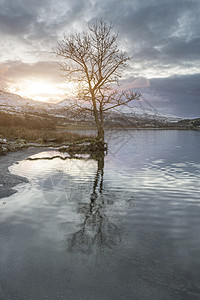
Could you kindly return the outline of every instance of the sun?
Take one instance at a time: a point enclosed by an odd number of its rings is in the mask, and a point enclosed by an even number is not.
[[[72,83],[57,83],[53,84],[52,82],[46,80],[46,81],[42,79],[41,80],[37,79],[25,79],[18,82],[10,88],[10,92],[16,93],[23,97],[26,97],[35,100],[44,102],[48,102],[49,100],[51,103],[54,98],[55,102],[62,100],[66,97],[68,96],[72,97],[73,96],[74,86]]]
[[[44,94],[54,94],[58,92],[58,88],[57,90],[56,86],[50,85],[49,83],[40,81],[35,81],[37,82],[31,81],[33,82],[30,82],[23,87],[25,88],[24,92],[32,95],[37,94],[41,95]]]

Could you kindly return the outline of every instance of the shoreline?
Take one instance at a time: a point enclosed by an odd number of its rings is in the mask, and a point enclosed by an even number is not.
[[[185,131],[192,130],[199,131],[200,129],[199,127],[189,127],[185,126],[179,127],[181,126],[173,127],[138,127],[125,126],[117,127],[111,127],[111,126],[107,128],[105,126],[105,131],[108,130],[187,130]],[[75,128],[71,127],[65,129],[70,132],[77,131],[84,131],[91,130],[95,131],[96,129],[97,128],[90,126],[92,127],[73,127]]]
[[[8,197],[17,192],[18,191],[13,188],[19,184],[23,183],[27,183],[29,182],[27,178],[16,175],[10,173],[8,169],[10,166],[18,161],[25,159],[30,156],[36,154],[40,152],[45,151],[50,149],[49,147],[43,148],[32,147],[21,150],[19,150],[15,152],[9,152],[5,155],[4,156],[0,156],[0,199]]]

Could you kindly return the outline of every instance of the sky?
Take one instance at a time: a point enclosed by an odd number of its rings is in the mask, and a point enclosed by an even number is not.
[[[52,49],[63,36],[71,33],[80,32],[87,27],[88,22],[92,22],[99,18],[109,23],[111,21],[119,33],[118,44],[119,48],[126,51],[131,58],[129,65],[122,75],[121,83],[123,88],[133,88],[140,91],[147,103],[161,111],[174,114],[183,117],[200,117],[200,0],[194,0],[91,0],[4,0],[0,0],[0,89],[5,89],[11,92],[40,101],[56,102],[70,96],[72,86],[65,83],[58,65],[58,58],[52,53]]]

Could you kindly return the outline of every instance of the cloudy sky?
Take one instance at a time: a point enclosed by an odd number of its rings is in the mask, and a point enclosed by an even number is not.
[[[70,92],[70,87],[64,84],[57,62],[57,57],[52,53],[52,49],[60,38],[65,34],[77,32],[87,27],[87,23],[93,21],[97,18],[102,18],[107,22],[111,21],[119,32],[119,47],[126,50],[128,54],[132,59],[122,78],[122,83],[125,88],[135,88],[140,90],[146,100],[159,110],[185,117],[200,117],[200,0],[192,0],[90,0],[0,0],[0,87],[27,97],[43,101],[57,101],[65,98]]]

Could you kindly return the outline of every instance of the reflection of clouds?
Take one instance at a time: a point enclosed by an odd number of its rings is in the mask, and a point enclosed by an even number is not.
[[[42,182],[41,187],[42,192],[44,198],[48,204],[56,206],[65,206],[71,203],[76,203],[81,201],[83,197],[82,193],[82,189],[79,183],[74,182],[72,185],[73,179],[71,176],[67,175],[59,174],[55,174],[53,175],[48,177]]]
[[[147,160],[144,165],[144,162],[136,159],[131,165],[129,160],[129,166],[125,165],[119,165],[119,161],[113,159],[111,163],[106,164],[105,181],[105,185],[109,185],[110,192],[114,191],[117,196],[116,191],[122,192],[124,196],[125,192],[134,194],[134,198],[151,197],[155,200],[160,198],[165,199],[171,199],[171,204],[176,204],[178,199],[184,199],[188,202],[190,198],[197,202],[199,200],[199,193],[197,189],[198,186],[200,190],[200,183],[198,178],[200,173],[200,166],[198,163],[190,162],[176,162],[172,163],[165,159]]]
[[[82,160],[82,159],[71,158],[64,160],[58,159],[60,158],[56,158],[52,160],[36,160],[34,161],[24,160],[12,166],[10,169],[12,173],[22,176],[27,177],[31,180],[34,179],[35,181],[43,179],[52,176],[56,173],[60,173],[69,175],[76,180],[89,180],[93,175],[96,171],[96,162],[91,159],[86,159]],[[36,155],[32,156],[32,158],[40,158],[44,157],[46,158],[58,155],[61,157],[65,158],[66,155],[56,151],[46,151]]]
[[[33,159],[39,159],[37,160],[24,160],[14,165],[10,169],[12,173],[22,176],[27,177],[30,181],[36,185],[38,189],[42,191],[43,197],[48,204],[56,206],[65,206],[70,203],[76,203],[84,201],[90,196],[92,181],[96,172],[96,161],[91,159],[71,158],[66,154],[60,153],[56,151],[45,151],[31,157]],[[49,159],[53,156],[59,156],[62,158]]]

